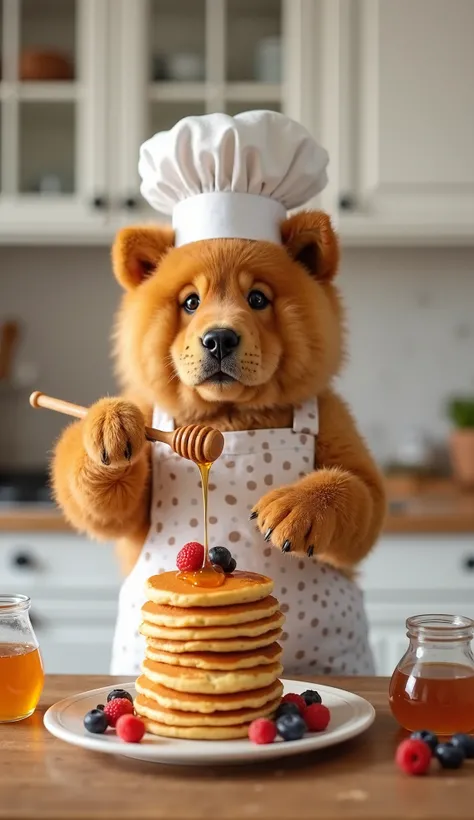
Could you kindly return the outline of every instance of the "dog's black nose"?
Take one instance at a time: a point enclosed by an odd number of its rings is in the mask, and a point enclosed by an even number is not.
[[[202,339],[203,346],[208,350],[211,355],[220,361],[227,356],[232,353],[239,344],[240,338],[231,328],[215,328],[208,331]]]

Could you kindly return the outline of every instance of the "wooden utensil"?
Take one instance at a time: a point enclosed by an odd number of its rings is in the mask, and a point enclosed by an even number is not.
[[[221,432],[209,426],[196,424],[177,428],[171,432],[162,431],[149,427],[145,428],[146,438],[151,441],[157,441],[168,444],[179,456],[198,463],[207,463],[214,462],[221,455],[224,444],[224,438]],[[30,403],[33,408],[44,408],[82,419],[87,415],[88,408],[81,406],[56,398],[45,395],[38,390],[30,395]]]

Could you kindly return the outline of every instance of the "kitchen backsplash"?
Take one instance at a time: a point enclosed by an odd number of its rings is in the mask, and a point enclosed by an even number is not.
[[[338,386],[355,411],[360,427],[380,460],[389,459],[409,430],[418,428],[437,441],[444,439],[448,428],[444,415],[444,401],[452,391],[474,391],[474,249],[383,249],[351,249],[344,252],[340,281],[348,314],[350,358]],[[47,411],[34,411],[28,407],[28,393],[34,388],[85,405],[102,395],[113,394],[115,389],[110,353],[110,332],[120,291],[111,273],[107,248],[0,248],[0,319],[17,318],[22,324],[17,363],[32,365],[31,372],[38,372],[34,384],[24,388],[0,389],[0,466],[41,466],[65,422],[65,418]]]

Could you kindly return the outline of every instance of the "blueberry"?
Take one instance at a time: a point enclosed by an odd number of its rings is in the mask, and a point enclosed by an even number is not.
[[[279,705],[275,714],[275,720],[282,716],[286,714],[290,714],[301,715],[297,704],[290,702],[284,702]]]
[[[129,700],[133,705],[133,699],[129,692],[123,689],[113,689],[107,696],[107,702],[111,702],[109,701],[120,698],[125,698]]]
[[[90,733],[101,734],[105,732],[108,726],[108,722],[107,717],[103,711],[99,709],[93,709],[86,714],[83,721],[85,729]]]
[[[276,724],[279,735],[286,741],[298,740],[298,739],[302,738],[306,731],[306,726],[305,722],[301,716],[291,713],[286,713],[277,719]]]
[[[307,690],[302,693],[302,696],[307,706],[314,704],[318,704],[322,703],[322,698],[316,690]]]
[[[217,546],[212,548],[209,552],[209,558],[212,564],[220,566],[225,572],[229,572],[228,568],[233,560],[232,556],[230,552],[227,548],[221,546]]]
[[[434,733],[427,730],[420,730],[412,733],[410,736],[413,739],[420,740],[426,743],[430,748],[433,753],[434,753],[439,742],[437,737]]]
[[[102,710],[103,712],[104,708],[104,704],[98,704],[96,707],[97,710]]]
[[[452,746],[459,746],[463,750],[465,758],[469,758],[470,759],[474,758],[474,737],[463,733],[457,733],[452,736],[451,740]]]
[[[451,742],[439,744],[438,745],[435,750],[435,755],[442,767],[446,769],[457,769],[462,765],[465,755],[460,745],[453,745]]]
[[[233,557],[224,573],[228,574],[232,573],[235,571],[237,564],[236,565],[236,561]]]

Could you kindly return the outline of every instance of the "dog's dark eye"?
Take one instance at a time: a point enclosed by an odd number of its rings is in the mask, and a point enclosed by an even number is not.
[[[198,308],[200,304],[200,297],[194,293],[189,295],[183,303],[183,307],[186,312],[190,314],[195,312]]]
[[[248,303],[250,307],[254,310],[263,310],[270,304],[270,300],[260,291],[256,290],[252,290],[248,295]]]

